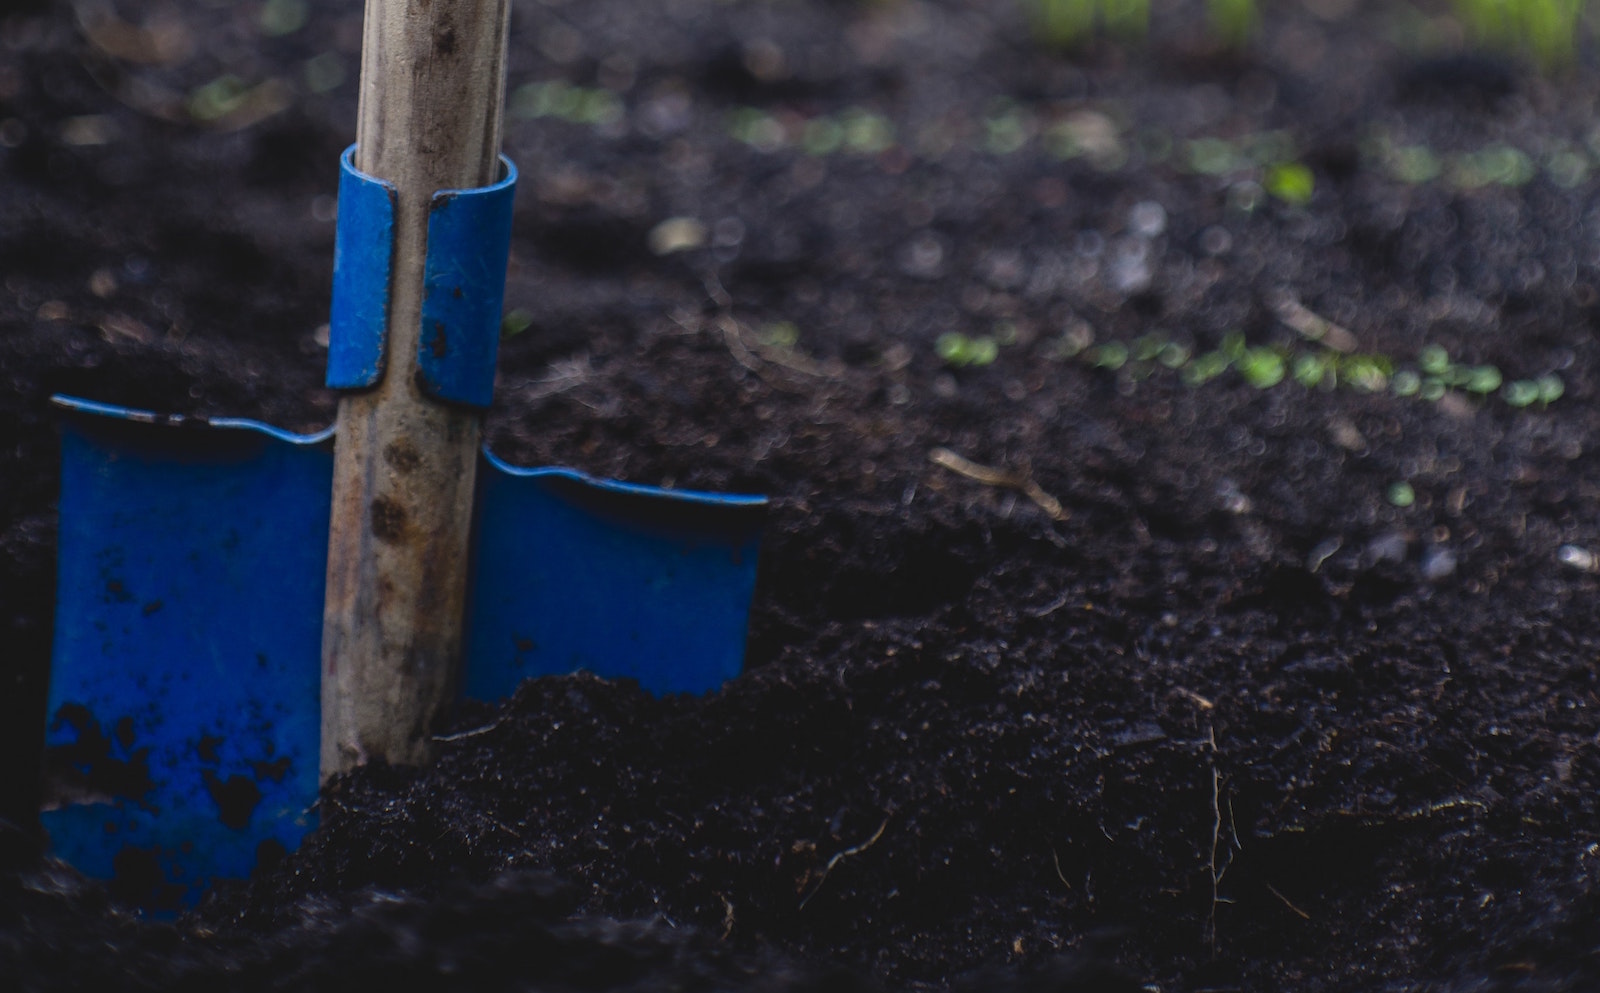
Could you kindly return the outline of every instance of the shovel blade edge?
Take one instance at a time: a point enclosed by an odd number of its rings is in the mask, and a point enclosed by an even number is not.
[[[40,813],[54,855],[107,884],[119,901],[160,913],[195,905],[214,880],[247,878],[260,862],[293,850],[316,824],[320,723],[320,656],[332,472],[332,430],[302,436],[244,420],[189,421],[58,397],[63,409],[57,604],[46,736],[46,808]],[[650,693],[711,692],[741,670],[766,499],[680,492],[593,479],[566,469],[515,469],[484,452],[480,463],[477,530],[461,692],[486,702],[507,698],[525,678],[585,669],[607,678],[635,678]]]
[[[303,437],[249,428],[222,430],[184,425],[158,427],[120,416],[116,410],[81,406],[63,422],[57,602],[46,737],[46,809],[40,814],[54,853],[88,875],[109,880],[114,897],[152,910],[172,911],[195,902],[212,879],[247,877],[259,859],[294,849],[311,826],[318,785],[321,615],[326,555],[331,454],[326,435]]]
[[[711,692],[741,671],[767,501],[763,498],[674,491],[595,479],[567,469],[514,469],[485,452],[478,483],[478,533],[469,606],[463,695],[490,702],[509,697],[526,677],[586,670],[605,678],[633,678],[652,694]]]

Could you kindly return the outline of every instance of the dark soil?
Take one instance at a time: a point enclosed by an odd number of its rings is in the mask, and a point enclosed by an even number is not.
[[[189,988],[850,989],[1591,989],[1600,983],[1600,720],[1592,549],[1598,549],[1596,183],[1585,170],[1598,75],[1585,67],[1551,78],[1452,45],[1444,8],[1308,0],[1270,5],[1250,50],[1231,54],[1204,43],[1199,6],[1161,7],[1145,45],[1051,53],[1003,0],[527,2],[516,11],[510,86],[553,80],[618,94],[619,121],[512,118],[505,143],[523,170],[508,298],[528,326],[506,342],[489,436],[500,456],[658,484],[769,493],[773,499],[745,675],[706,699],[664,699],[582,675],[530,682],[503,708],[458,714],[430,771],[366,769],[324,796],[321,831],[299,852],[175,922],[144,921],[33,847],[52,605],[55,391],[176,412],[256,417],[302,431],[331,421],[336,398],[321,388],[337,155],[353,134],[360,4],[317,2],[300,30],[265,36],[256,3],[187,2],[119,9],[143,34],[42,2],[0,20],[0,499],[4,805],[16,829],[0,833],[0,972],[26,989]],[[1066,346],[1162,333],[1200,354],[1237,329],[1252,344],[1310,348],[1276,313],[1284,292],[1406,367],[1428,343],[1515,380],[1559,373],[1565,396],[1524,408],[1457,390],[1439,400],[1285,382],[1260,390],[1233,371],[1198,386],[1152,361],[1101,368]],[[1259,192],[1259,168],[1214,175],[1189,168],[1188,141],[1285,132],[1316,188],[1303,206]],[[1403,181],[1383,165],[1383,138],[1452,161],[1500,145],[1535,167],[1521,182]],[[1033,481],[1064,513],[929,460],[937,447]],[[1051,152],[1055,121],[1110,122],[1115,146],[1067,159]],[[1001,340],[993,363],[950,367],[935,348],[948,332]],[[700,220],[706,244],[657,256],[650,233],[673,216]],[[272,87],[231,103],[202,88],[225,74]]]

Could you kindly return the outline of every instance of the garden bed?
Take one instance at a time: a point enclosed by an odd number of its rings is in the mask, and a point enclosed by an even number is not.
[[[330,423],[336,398],[322,388],[337,156],[354,132],[360,4],[184,2],[147,13],[36,3],[0,27],[0,517],[5,811],[18,830],[0,832],[0,970],[31,988],[319,988],[383,976],[418,987],[731,988],[1583,989],[1600,982],[1600,716],[1593,621],[1600,547],[1596,458],[1596,74],[1586,66],[1550,76],[1468,48],[1444,8],[1321,0],[1273,5],[1243,52],[1207,42],[1200,6],[1160,7],[1143,43],[1053,51],[1017,5],[996,1],[528,2],[514,16],[506,148],[522,169],[491,447],[514,464],[560,464],[641,483],[772,495],[745,674],[711,697],[661,699],[583,675],[531,681],[506,705],[456,714],[430,771],[366,769],[333,785],[306,847],[172,923],[135,918],[106,890],[32,851],[52,605],[55,391],[161,410],[258,418],[301,431]]]

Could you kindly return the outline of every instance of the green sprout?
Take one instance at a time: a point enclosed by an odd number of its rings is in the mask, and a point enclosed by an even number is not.
[[[1098,27],[1110,34],[1130,39],[1140,39],[1148,32],[1149,14],[1149,0],[1033,0],[1033,19],[1035,36],[1048,45],[1060,48],[1076,47],[1088,41]]]
[[[1379,392],[1387,388],[1393,369],[1393,362],[1385,356],[1365,354],[1344,356],[1340,362],[1340,371],[1345,381],[1359,391],[1372,393]]]
[[[802,133],[801,146],[805,154],[821,158],[835,152],[843,145],[843,131],[837,122],[830,117],[824,116],[808,121]]]
[[[1314,193],[1314,178],[1310,168],[1297,162],[1285,162],[1271,166],[1266,172],[1263,184],[1268,193],[1293,206],[1303,206],[1311,200]]]
[[[996,102],[991,114],[985,121],[985,148],[989,153],[1001,156],[1010,155],[1022,149],[1030,138],[1033,128],[1026,111],[1005,100]]]
[[[532,314],[523,308],[516,308],[503,315],[500,330],[501,339],[509,339],[527,330],[533,323],[534,319]]]
[[[998,344],[993,337],[985,336],[973,338],[963,334],[953,332],[940,335],[935,344],[936,353],[947,365],[957,368],[972,366],[985,366],[993,363],[998,357]]]
[[[1264,347],[1249,348],[1240,359],[1236,360],[1236,367],[1240,373],[1251,386],[1263,390],[1273,387],[1284,379],[1287,369],[1284,357],[1276,350]]]
[[[545,117],[554,117],[571,123],[597,126],[615,123],[625,114],[620,97],[608,90],[588,88],[573,85],[561,80],[523,84],[512,92],[507,108],[513,117],[524,120]]]
[[[1121,369],[1127,362],[1129,358],[1129,350],[1126,345],[1118,342],[1110,342],[1090,350],[1087,355],[1092,364],[1098,367],[1113,370]]]
[[[1232,143],[1220,138],[1204,137],[1188,142],[1186,147],[1189,169],[1202,175],[1219,176],[1232,172],[1241,166],[1241,155]]]
[[[1584,11],[1584,0],[1456,0],[1457,11],[1479,44],[1530,54],[1539,65],[1547,69],[1570,64],[1575,59],[1577,34]]]
[[[859,107],[851,107],[841,113],[839,122],[842,133],[842,144],[846,150],[865,155],[876,155],[894,146],[895,138],[893,127],[886,117]]]
[[[791,321],[778,321],[761,326],[756,336],[762,345],[784,351],[792,349],[798,344],[800,335],[798,327]]]
[[[1147,333],[1129,343],[1112,341],[1091,348],[1092,332],[1069,334],[1048,344],[1045,356],[1054,361],[1076,358],[1093,367],[1119,372],[1135,381],[1147,378],[1164,368],[1175,371],[1184,385],[1200,386],[1234,369],[1248,385],[1265,391],[1290,378],[1303,388],[1333,390],[1339,386],[1369,394],[1388,392],[1397,397],[1437,402],[1453,389],[1485,398],[1497,392],[1508,406],[1518,408],[1552,403],[1564,394],[1564,383],[1554,373],[1534,379],[1506,382],[1497,366],[1456,363],[1442,346],[1430,343],[1419,351],[1415,368],[1399,368],[1391,356],[1373,353],[1345,354],[1323,347],[1298,352],[1283,346],[1250,346],[1238,330],[1225,333],[1217,349],[1198,353],[1161,331]],[[980,351],[977,360],[968,357],[975,343],[957,334],[940,338],[940,354],[952,365],[980,364],[993,360]],[[1015,340],[996,331],[1002,346]]]
[[[1558,375],[1548,374],[1533,380],[1519,380],[1506,383],[1500,393],[1507,404],[1515,408],[1525,408],[1537,403],[1545,406],[1561,397],[1564,393],[1564,384]]]
[[[1425,373],[1431,376],[1441,376],[1450,369],[1452,363],[1447,351],[1434,343],[1425,346],[1419,351],[1417,359],[1419,368]]]
[[[303,73],[307,88],[314,93],[326,93],[335,89],[343,83],[346,77],[346,70],[342,59],[336,52],[328,51],[314,56],[306,61],[303,66]]]
[[[309,6],[306,0],[267,0],[260,9],[258,23],[262,31],[269,36],[276,37],[288,35],[300,30],[306,24],[309,17]]]
[[[1320,353],[1306,353],[1296,357],[1292,366],[1292,375],[1296,382],[1307,388],[1313,388],[1330,381],[1329,376],[1334,373],[1334,366]]]
[[[1416,494],[1414,488],[1409,482],[1399,481],[1390,485],[1386,494],[1388,502],[1395,507],[1403,509],[1413,506],[1416,499]]]
[[[1231,360],[1222,351],[1211,351],[1199,355],[1190,363],[1182,368],[1181,373],[1182,380],[1188,385],[1194,386],[1202,384],[1216,378],[1226,372],[1231,365]]]
[[[1394,177],[1407,184],[1416,185],[1431,181],[1441,175],[1443,167],[1438,157],[1427,146],[1413,145],[1393,149],[1388,160],[1389,170]]]
[[[1524,185],[1532,179],[1537,171],[1530,157],[1518,149],[1502,144],[1493,144],[1474,152],[1461,156],[1455,162],[1451,174],[1452,181],[1461,189],[1473,189],[1493,184],[1517,187]]]
[[[1241,50],[1248,42],[1256,27],[1257,15],[1255,0],[1207,0],[1207,20],[1212,34],[1226,46]]]

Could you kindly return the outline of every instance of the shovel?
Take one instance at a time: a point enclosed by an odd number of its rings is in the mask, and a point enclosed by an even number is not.
[[[652,693],[709,692],[741,669],[765,498],[680,492],[596,479],[565,469],[514,469],[480,448],[481,419],[492,393],[516,169],[498,154],[509,0],[368,0],[357,143],[342,156],[328,385],[343,391],[335,428],[302,436],[249,420],[181,418],[56,397],[63,418],[57,611],[48,707],[44,824],[53,852],[130,904],[163,913],[194,904],[216,880],[241,878],[296,847],[313,826],[319,785],[363,763],[425,764],[439,713],[458,697],[499,701],[527,677],[585,669],[605,677],[631,677]]]

